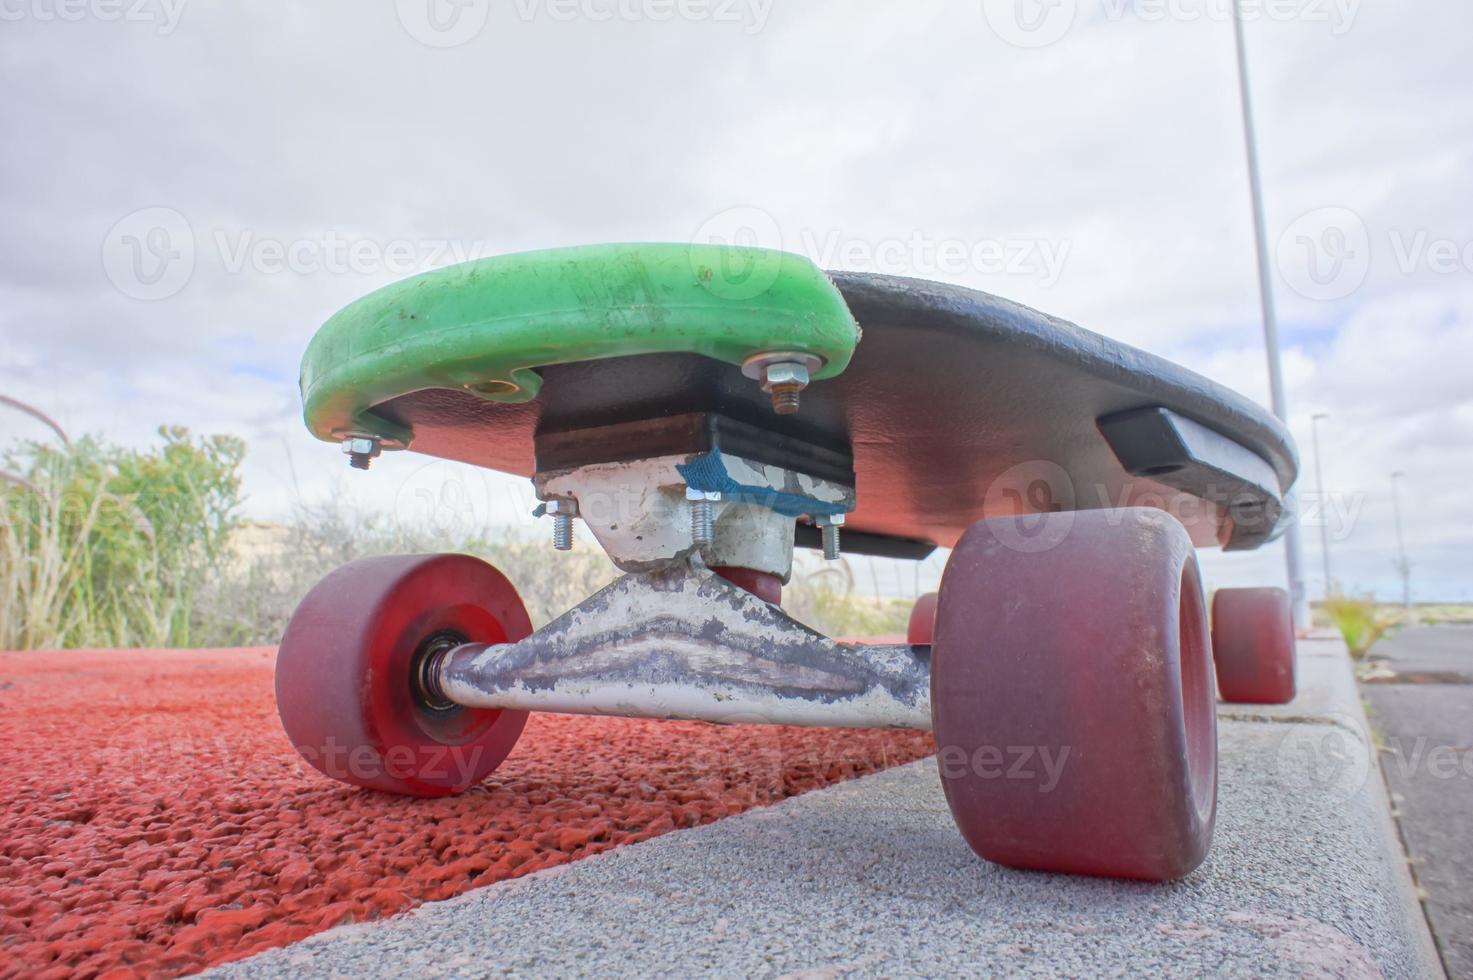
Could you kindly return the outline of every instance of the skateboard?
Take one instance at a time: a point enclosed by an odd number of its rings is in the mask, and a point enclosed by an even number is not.
[[[276,691],[282,722],[295,747],[322,773],[357,786],[421,796],[458,792],[486,777],[511,751],[531,710],[750,723],[932,729],[947,803],[964,838],[982,858],[1016,867],[1157,881],[1189,874],[1208,854],[1216,811],[1216,691],[1264,702],[1293,697],[1292,630],[1282,589],[1218,590],[1210,627],[1194,547],[1257,548],[1281,531],[1298,458],[1284,426],[1257,405],[1177,365],[992,295],[951,285],[881,275],[824,272],[800,255],[724,245],[637,244],[574,247],[484,259],[416,276],[363,297],[331,318],[307,346],[300,378],[307,428],[366,470],[382,452],[410,450],[531,478],[556,550],[568,550],[577,529],[592,534],[624,576],[535,632],[513,586],[496,568],[468,555],[375,556],[338,568],[308,593],[291,620],[278,653]],[[779,606],[796,547],[918,559],[951,547],[939,592],[916,603],[907,644],[841,643],[793,621]]]

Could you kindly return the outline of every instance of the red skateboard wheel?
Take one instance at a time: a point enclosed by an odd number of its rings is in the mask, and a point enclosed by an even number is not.
[[[953,818],[972,849],[990,861],[1021,868],[1151,880],[1180,879],[1199,865],[1209,850],[1216,812],[1216,719],[1207,623],[1196,556],[1184,527],[1161,511],[1135,508],[994,518],[971,525],[948,562],[940,589],[933,650],[932,707],[938,764]]]
[[[364,558],[333,571],[309,592],[293,615],[279,648],[275,677],[278,711],[289,739],[308,762],[328,776],[357,786],[416,796],[439,796],[459,792],[484,779],[510,753],[526,722],[526,712],[473,709],[442,702],[426,692],[416,675],[424,657],[433,649],[468,642],[498,643],[517,640],[531,633],[531,622],[512,584],[491,565],[470,556],[450,554]]]
[[[1215,592],[1212,604],[1212,640],[1219,690],[1224,701],[1242,703],[1283,704],[1293,700],[1296,691],[1294,637],[1290,599],[1285,589],[1265,588],[1222,588]]]
[[[907,631],[907,643],[914,645],[930,645],[933,641],[937,601],[937,593],[926,593],[918,598],[912,609],[909,619]]]

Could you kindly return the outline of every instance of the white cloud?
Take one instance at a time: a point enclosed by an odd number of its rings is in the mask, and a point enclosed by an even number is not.
[[[993,291],[1184,362],[1263,401],[1266,393],[1229,24],[1215,18],[1150,20],[1113,0],[1082,0],[1070,31],[1048,47],[1015,48],[989,27],[979,2],[777,4],[757,23],[557,20],[533,4],[494,5],[486,27],[460,47],[432,48],[411,38],[389,6],[338,2],[286,9],[191,5],[170,34],[149,23],[7,21],[0,48],[8,145],[0,166],[0,389],[46,407],[72,427],[139,443],[164,421],[241,434],[253,444],[246,474],[254,508],[280,514],[296,496],[343,487],[381,505],[424,478],[412,458],[388,459],[349,480],[338,453],[303,432],[293,383],[301,350],[317,325],[348,300],[397,277],[382,264],[349,272],[232,270],[220,242],[321,243],[331,235],[376,244],[454,242],[494,252],[605,240],[684,239],[725,208],[754,205],[772,215],[786,244],[851,242],[849,266],[875,265],[878,244],[921,235],[938,242],[1046,242],[1064,257],[1055,276],[972,267],[913,271]],[[1473,273],[1458,257],[1442,272],[1433,259],[1473,241],[1473,107],[1463,66],[1473,7],[1360,5],[1343,34],[1313,21],[1253,23],[1249,36],[1272,240],[1316,208],[1348,209],[1364,225],[1369,252],[1364,285],[1331,301],[1307,300],[1277,276],[1294,431],[1308,457],[1308,416],[1322,410],[1327,486],[1365,496],[1359,521],[1333,551],[1346,582],[1392,593],[1388,472],[1406,470],[1407,544],[1426,595],[1466,595],[1470,533],[1461,490],[1473,473],[1473,411],[1468,402]],[[196,245],[194,275],[177,295],[146,304],[117,292],[103,272],[103,236],[130,211],[161,205],[186,216]],[[1277,553],[1207,557],[1213,580],[1244,582],[1278,575]],[[516,481],[491,477],[486,514],[519,521]],[[1317,529],[1308,529],[1311,579],[1317,578]]]

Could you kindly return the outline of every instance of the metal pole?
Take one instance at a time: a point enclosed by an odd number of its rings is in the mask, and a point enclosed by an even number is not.
[[[1312,437],[1316,474],[1316,492],[1318,497],[1325,596],[1329,597],[1333,588],[1333,580],[1331,572],[1328,532],[1327,508],[1323,487],[1323,473],[1318,436],[1318,422],[1329,417],[1327,413],[1317,413],[1312,416]]]
[[[1404,612],[1408,626],[1413,623],[1413,612],[1410,588],[1410,567],[1405,550],[1397,481],[1405,475],[1401,470],[1391,473],[1391,482],[1393,501],[1393,506],[1398,548],[1398,568],[1402,579]]]
[[[1256,246],[1259,284],[1272,410],[1287,424],[1288,412],[1282,375],[1277,323],[1272,292],[1270,263],[1250,91],[1240,0],[1233,0],[1233,16],[1239,87]],[[1284,535],[1287,571],[1295,623],[1299,629],[1310,629],[1311,617],[1302,571],[1302,544],[1297,510],[1292,489],[1284,499],[1291,518]]]

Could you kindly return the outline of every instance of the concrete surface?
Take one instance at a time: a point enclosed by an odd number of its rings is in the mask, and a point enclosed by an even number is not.
[[[220,969],[218,975],[239,977],[533,974],[538,975],[681,975],[930,976],[948,974],[1138,975],[1429,976],[1440,972],[1390,818],[1343,647],[1318,640],[1301,646],[1301,703],[1264,712],[1222,708],[1219,812],[1215,847],[1206,864],[1180,884],[1154,885],[1013,871],[976,859],[954,830],[930,759],[418,909],[386,923],[342,928]]]
[[[1381,763],[1418,882],[1424,893],[1428,918],[1449,975],[1473,977],[1473,816],[1473,629],[1464,625],[1403,629],[1377,643],[1371,653],[1379,680],[1363,685],[1372,720],[1382,737]]]

